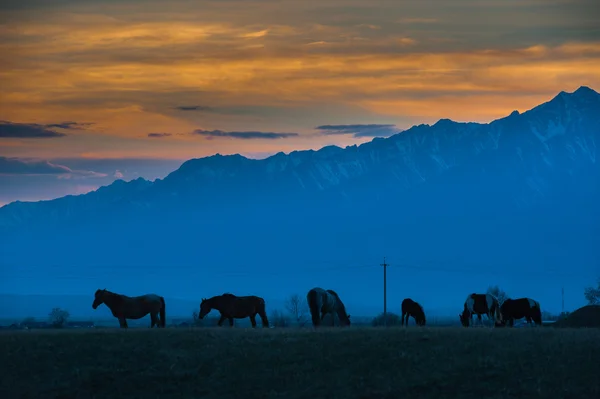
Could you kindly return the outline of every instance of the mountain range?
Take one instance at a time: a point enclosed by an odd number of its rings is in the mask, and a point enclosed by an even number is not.
[[[223,291],[222,286],[252,291],[248,284],[257,284],[275,295],[321,283],[340,286],[342,291],[353,294],[361,284],[369,285],[365,292],[378,292],[380,273],[375,267],[384,254],[411,266],[432,291],[448,288],[435,274],[447,267],[463,270],[456,283],[462,297],[470,282],[481,271],[495,271],[504,278],[527,285],[528,276],[557,269],[583,275],[600,270],[598,244],[600,240],[600,164],[597,159],[600,140],[600,94],[584,85],[572,93],[561,92],[551,100],[527,111],[486,123],[459,123],[444,118],[432,125],[418,125],[388,138],[377,138],[365,144],[277,154],[260,161],[238,155],[217,155],[188,161],[163,179],[118,181],[87,194],[37,202],[15,202],[0,208],[0,237],[8,281],[18,285],[68,287],[70,283],[94,287],[117,280],[120,287],[159,281],[172,296],[182,290],[189,292]],[[373,261],[374,277],[364,278],[348,270]],[[402,282],[405,292],[418,292],[409,282]]]

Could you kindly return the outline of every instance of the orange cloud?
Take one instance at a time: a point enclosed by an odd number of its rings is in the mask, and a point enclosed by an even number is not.
[[[11,13],[0,27],[0,49],[6,62],[0,65],[0,119],[20,123],[49,123],[68,120],[95,122],[92,131],[62,139],[60,151],[54,143],[31,143],[28,153],[59,151],[104,154],[114,153],[172,157],[215,151],[275,152],[283,148],[304,148],[332,142],[306,135],[315,125],[353,123],[396,123],[400,126],[446,118],[486,121],[537,105],[561,90],[572,90],[581,85],[600,88],[600,38],[594,36],[594,20],[576,5],[565,9],[560,1],[544,6],[533,1],[514,10],[500,2],[475,3],[433,2],[383,2],[370,13],[364,13],[368,4],[357,0],[312,2],[285,1],[278,5],[267,2],[238,3],[200,2],[196,5],[174,1],[168,7],[159,2],[130,2],[121,5],[87,2],[52,11]],[[295,131],[304,135],[281,143],[227,143],[215,140],[201,144],[185,134],[197,129],[231,131]],[[177,105],[205,104],[205,112],[178,112]],[[172,133],[168,140],[147,140],[149,132]],[[24,150],[13,141],[1,144],[17,154]],[[334,137],[335,143],[355,143],[354,139]]]

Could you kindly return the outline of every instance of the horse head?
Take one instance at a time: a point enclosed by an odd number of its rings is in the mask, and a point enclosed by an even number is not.
[[[465,313],[467,312],[462,312],[464,313],[459,314],[459,316],[461,323],[463,327],[468,327],[469,325],[469,316]]]
[[[340,321],[340,325],[345,326],[349,326],[351,325],[350,316],[344,312],[341,312],[344,314],[338,314],[339,319]]]
[[[206,298],[202,298],[200,306],[200,310],[199,315],[198,314],[199,319],[203,319],[212,309],[210,305],[208,300]]]
[[[97,309],[97,307],[104,303],[104,296],[107,291],[106,289],[100,290],[102,289],[98,289],[95,293],[94,300],[92,306],[93,309]]]

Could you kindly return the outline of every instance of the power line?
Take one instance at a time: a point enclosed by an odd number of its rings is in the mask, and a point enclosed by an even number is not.
[[[198,274],[212,277],[237,276],[251,276],[255,275],[262,276],[271,276],[275,277],[288,275],[288,276],[329,271],[338,271],[365,270],[370,269],[372,266],[360,264],[358,265],[352,265],[327,267],[292,269],[271,271],[262,270],[264,271],[228,270],[203,271]],[[85,276],[81,276],[81,270],[74,270],[71,273],[63,271],[57,275],[51,270],[45,270],[42,272],[38,272],[31,270],[23,270],[17,271],[18,275],[9,275],[2,272],[2,278],[23,279],[27,279],[38,276],[51,276],[55,278],[69,280],[93,279],[100,278],[104,274],[102,268],[105,267],[110,270],[115,268],[128,267],[132,265],[118,265],[112,264],[103,266],[96,265],[92,270],[88,269]],[[160,274],[164,270],[171,270],[179,265],[160,265],[161,269],[156,268],[151,272],[149,271],[145,273],[145,277],[153,277]],[[76,268],[62,265],[53,265],[55,269]],[[152,266],[144,265],[144,268],[152,269]],[[90,276],[91,272],[95,272]]]
[[[275,271],[259,270],[247,271],[243,269],[234,268],[203,271],[199,274],[214,276],[256,275],[267,276],[296,275],[327,271],[342,271],[367,270],[372,267],[366,263],[340,265],[340,260],[320,260],[318,261],[306,261],[305,264],[332,264],[333,266],[325,267],[321,266],[309,268],[302,267],[291,269],[279,269]],[[489,275],[502,276],[502,270],[479,266],[471,269],[464,269],[441,267],[433,267],[423,264],[409,264],[403,262],[393,265],[386,263],[383,275],[387,274],[387,266],[397,269],[413,270],[423,272],[453,273],[475,275]],[[146,275],[152,275],[160,273],[165,270],[177,269],[181,270],[192,269],[198,270],[198,264],[177,263],[143,264],[136,265],[134,264],[112,263],[110,264],[99,264],[87,266],[85,271],[103,273],[104,269],[125,268],[130,270],[139,267],[146,269]],[[40,275],[51,275],[58,277],[53,271],[60,269],[60,274],[70,277],[74,274],[80,274],[81,266],[70,264],[58,264],[44,265],[43,273],[30,268],[39,268],[41,264],[11,264],[17,270],[18,276],[12,276],[2,273],[4,278],[28,278]],[[572,272],[565,272],[553,270],[528,271],[519,271],[520,275],[528,275],[535,276],[553,274],[558,276],[562,275],[572,277],[577,275]],[[73,273],[64,273],[65,269],[73,269]],[[6,271],[9,266],[4,263],[2,268]],[[441,263],[433,261],[422,262],[425,263]]]
[[[440,268],[417,265],[400,264],[392,266],[394,268],[398,268],[429,272],[453,273],[472,274],[494,275],[498,276],[502,275],[502,271],[497,269],[490,268],[478,267],[475,269]],[[566,276],[576,276],[576,273],[563,271],[551,270],[530,271],[528,272],[519,270],[520,275],[537,276],[541,274],[550,274]]]

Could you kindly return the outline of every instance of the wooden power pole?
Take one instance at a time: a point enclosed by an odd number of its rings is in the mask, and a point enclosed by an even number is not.
[[[386,263],[385,256],[384,258],[384,262],[380,265],[383,266],[383,310],[384,326],[388,327],[387,326],[387,287],[386,272],[387,266],[389,266],[390,265]]]

